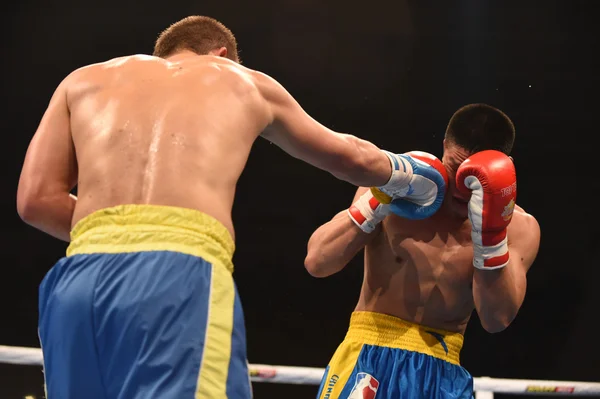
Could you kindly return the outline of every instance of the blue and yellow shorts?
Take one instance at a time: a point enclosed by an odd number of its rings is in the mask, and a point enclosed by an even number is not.
[[[459,355],[463,342],[462,334],[428,328],[404,321],[398,318],[378,313],[361,311],[352,313],[349,330],[344,340],[338,348],[326,369],[318,394],[318,399],[411,399],[434,398],[473,398],[473,381],[471,376],[459,363]]]
[[[78,222],[71,233],[72,240],[66,255],[46,275],[39,289],[39,334],[43,352],[45,379],[48,399],[199,399],[246,399],[252,397],[246,357],[245,329],[241,305],[232,276],[234,243],[225,227],[210,216],[194,210],[162,206],[138,205],[124,205],[97,211]]]

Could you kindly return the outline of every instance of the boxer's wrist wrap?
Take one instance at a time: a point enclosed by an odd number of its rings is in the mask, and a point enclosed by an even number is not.
[[[373,232],[377,226],[389,213],[389,205],[380,203],[377,198],[373,195],[371,191],[366,191],[347,211],[347,212],[351,220],[364,232],[369,234]]]
[[[409,184],[413,175],[413,170],[412,166],[405,156],[391,153],[391,152],[383,150],[383,152],[388,158],[390,162],[392,170],[390,178],[386,184],[374,190],[382,194],[377,194],[377,195],[382,203],[390,203],[393,197],[401,196],[405,196],[408,192],[410,188]]]
[[[384,193],[379,189],[375,187],[371,187],[370,189],[371,193],[380,203],[385,204],[389,204],[391,203],[393,198],[390,196]]]
[[[507,242],[507,237],[505,236],[503,240],[494,245],[486,245],[478,244],[481,240],[481,234],[474,231],[472,231],[473,245],[474,252],[473,263],[474,267],[480,270],[487,270],[485,271],[497,270],[503,268],[508,264],[509,258],[509,252]]]

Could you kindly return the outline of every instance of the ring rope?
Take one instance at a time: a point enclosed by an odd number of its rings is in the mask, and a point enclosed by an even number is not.
[[[565,381],[510,379],[483,377],[474,377],[474,391],[501,393],[546,394],[566,394],[582,396],[600,396],[600,382]],[[249,364],[249,371],[252,382],[286,383],[290,384],[319,385],[324,372],[324,368],[285,366],[258,364]],[[6,346],[0,345],[0,363],[39,366],[43,365],[43,358],[41,349],[28,347]]]

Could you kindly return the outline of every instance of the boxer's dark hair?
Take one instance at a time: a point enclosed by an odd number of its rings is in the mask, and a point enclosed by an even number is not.
[[[223,47],[227,48],[227,58],[239,62],[236,38],[230,30],[220,22],[215,19],[205,16],[189,16],[172,24],[160,34],[155,43],[153,54],[155,56],[164,58],[169,56],[178,51],[187,50],[191,51],[199,55],[207,55],[210,51],[219,49]]]
[[[476,104],[470,104],[462,107],[453,114],[446,129],[445,138],[448,142],[452,143],[472,153],[485,150],[497,150],[509,155],[513,147],[515,136],[515,128],[513,123],[509,117],[500,110],[492,106],[485,104],[480,103]]]

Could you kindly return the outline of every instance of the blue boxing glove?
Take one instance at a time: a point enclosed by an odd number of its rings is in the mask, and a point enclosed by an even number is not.
[[[434,156],[424,152],[415,151],[399,155],[386,152],[393,169],[392,176],[386,185],[366,191],[347,211],[350,218],[363,232],[370,233],[374,231],[379,223],[392,213],[407,219],[415,220],[430,217],[440,208],[444,198],[448,181],[447,172],[441,161]]]
[[[381,204],[390,204],[390,211],[403,218],[416,220],[430,217],[440,208],[444,198],[448,181],[446,169],[438,158],[429,153],[418,151],[414,151],[404,154],[393,154],[386,152],[391,162],[393,171],[390,180],[384,186],[370,189],[373,195]]]

